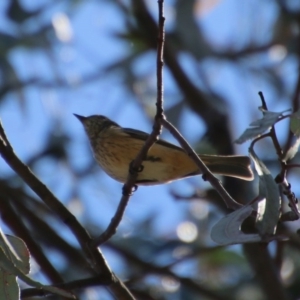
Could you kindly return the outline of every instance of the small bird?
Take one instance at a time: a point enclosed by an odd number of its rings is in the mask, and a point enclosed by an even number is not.
[[[114,179],[122,183],[126,182],[130,164],[136,157],[149,135],[145,132],[129,128],[123,128],[113,121],[106,117],[101,115],[94,115],[86,117],[74,114],[80,121],[83,125],[90,142],[95,158],[98,163],[105,172]],[[201,172],[195,163],[182,148],[160,139],[149,149],[146,159],[142,163],[143,166],[138,174],[136,182],[137,185],[154,185],[168,183],[172,181],[201,174]],[[228,176],[239,178],[245,180],[253,180],[253,175],[250,166],[250,159],[246,156],[234,156],[202,155],[198,155],[202,160],[213,173]]]

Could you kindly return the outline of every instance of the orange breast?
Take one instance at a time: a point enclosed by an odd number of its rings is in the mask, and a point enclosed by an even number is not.
[[[146,160],[142,162],[143,168],[142,172],[139,173],[137,181],[141,184],[151,184],[167,182],[184,177],[192,173],[197,173],[198,168],[185,152],[159,144],[154,144],[150,149]],[[144,144],[143,140],[136,139],[126,134],[118,134],[116,135],[109,135],[101,137],[101,142],[93,146],[96,160],[108,175],[117,180],[123,182],[125,182],[128,176],[129,164],[134,160]]]

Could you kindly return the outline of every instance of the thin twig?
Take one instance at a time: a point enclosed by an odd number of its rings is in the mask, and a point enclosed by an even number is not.
[[[158,36],[158,40],[157,61],[157,100],[156,104],[157,110],[155,120],[158,121],[164,118],[163,100],[164,94],[163,96],[164,91],[163,80],[163,70],[164,62],[163,57],[164,53],[165,33],[164,23],[165,21],[163,9],[163,0],[158,0],[159,17]]]
[[[118,299],[134,300],[135,299],[123,283],[111,271],[104,257],[99,249],[90,247],[89,246],[91,238],[87,232],[78,221],[54,195],[31,171],[16,155],[5,134],[4,129],[0,121],[0,153],[2,157],[7,163],[41,199],[70,229],[77,239],[83,250],[89,259],[89,262],[99,275],[104,275],[111,284],[109,287]]]
[[[91,245],[95,247],[104,243],[114,235],[123,217],[126,208],[132,194],[136,190],[135,183],[143,161],[147,156],[147,154],[151,146],[158,140],[161,133],[162,127],[161,123],[164,118],[165,120],[163,105],[163,53],[165,37],[164,23],[165,19],[163,15],[163,0],[158,0],[159,14],[158,46],[157,55],[157,100],[156,104],[157,110],[152,131],[139,153],[129,168],[129,172],[127,180],[123,187],[123,195],[116,212],[109,225],[105,231],[91,242]]]
[[[46,220],[49,219],[43,214],[36,214],[37,210],[33,210],[26,205],[24,200],[29,200],[25,198],[15,198],[13,203],[15,207],[18,214],[22,216],[26,220],[26,224],[28,223],[30,227],[31,234],[42,243],[44,243],[45,247],[50,247],[58,251],[68,260],[70,264],[76,264],[83,267],[87,272],[87,265],[85,257],[82,252],[75,246],[70,245],[67,241],[58,234],[58,232],[49,225]],[[95,273],[94,269],[90,268],[88,271],[92,274],[96,274]],[[28,245],[30,250],[33,255],[32,248]],[[17,235],[23,237],[23,236],[24,235]],[[25,241],[27,245],[27,241],[25,240]]]
[[[70,229],[76,237],[78,241],[87,252],[90,257],[90,253],[86,246],[86,242],[91,239],[86,230],[82,227],[78,221],[54,195],[31,171],[16,155],[13,151],[11,146],[8,141],[4,142],[4,136],[1,136],[0,143],[0,152],[3,158],[10,166],[26,183],[45,203],[48,207],[52,209],[56,214]],[[104,266],[108,268],[104,262],[101,266],[102,271],[105,271]],[[5,131],[0,123],[0,133]]]
[[[254,139],[253,140],[250,144],[249,149],[253,149],[256,142],[258,142],[258,141],[267,137],[270,137],[270,132],[268,132],[266,133],[261,135]]]
[[[1,119],[0,121],[0,138],[6,147],[11,151],[13,150],[7,138],[6,134],[2,125]]]
[[[17,236],[21,236],[24,241],[25,241],[27,246],[30,250],[30,252],[41,267],[43,272],[52,283],[56,283],[63,282],[63,279],[59,273],[51,263],[45,254],[43,250],[33,237],[32,234],[18,214],[11,204],[10,197],[4,194],[4,196],[0,198],[0,204],[1,202],[0,208],[2,219],[10,228]]]
[[[293,216],[292,218],[293,222],[294,220],[298,220],[300,218],[300,214],[298,206],[298,200],[294,193],[291,189],[291,184],[290,184],[285,176],[281,176],[281,174],[279,174],[275,179],[276,183],[280,185],[282,188],[283,194],[288,198],[289,204],[290,207],[293,213],[294,214],[289,216]]]
[[[242,207],[242,205],[235,201],[228,193],[225,189],[222,184],[210,171],[207,167],[202,161],[197,154],[176,128],[169,122],[165,119],[162,122],[163,126],[168,129],[173,136],[177,139],[181,146],[194,161],[197,165],[201,171],[203,175],[203,179],[209,181],[213,188],[215,188],[220,195],[224,201],[228,208],[230,208],[234,210],[238,209]]]
[[[289,205],[291,208],[296,218],[299,219],[300,215],[300,214],[299,210],[297,206],[298,200],[295,195],[291,190],[291,186],[288,182],[287,178],[286,177],[287,170],[287,166],[286,162],[282,160],[284,156],[284,155],[279,142],[277,136],[274,125],[273,125],[270,130],[269,134],[268,134],[271,138],[275,148],[279,161],[281,165],[281,169],[280,173],[276,176],[276,183],[281,185],[283,192],[287,197],[289,201]],[[258,93],[261,99],[263,109],[268,110],[267,105],[262,92]],[[284,116],[287,117],[289,116]]]
[[[114,251],[115,251],[123,257],[133,265],[135,265],[142,269],[147,274],[155,274],[163,276],[167,276],[172,278],[179,282],[181,285],[189,288],[197,293],[201,297],[198,297],[202,299],[202,295],[205,299],[218,300],[228,300],[228,298],[220,293],[218,293],[212,290],[204,284],[199,283],[199,280],[193,280],[192,278],[181,276],[174,272],[169,268],[165,266],[160,266],[152,262],[146,261],[140,258],[137,254],[115,244],[109,243],[108,242],[107,246]]]
[[[91,277],[58,284],[52,285],[63,289],[74,290],[76,290],[94,286],[106,286],[110,283],[106,282],[106,278],[102,276],[93,276],[95,277]],[[40,289],[36,288],[26,288],[21,291],[21,298],[27,298],[36,296],[45,297],[49,295],[51,295],[51,293],[45,290]]]
[[[276,134],[275,128],[273,125],[270,130],[270,136],[274,145],[276,152],[280,160],[281,158],[282,160],[283,152],[280,145]],[[268,110],[266,102],[264,98],[264,96],[262,92],[261,91],[258,93],[261,99],[262,103],[262,105],[263,109]],[[282,120],[281,118],[280,120]],[[282,161],[281,163],[283,163]]]

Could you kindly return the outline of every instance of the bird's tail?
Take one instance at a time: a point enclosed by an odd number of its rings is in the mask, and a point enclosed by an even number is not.
[[[249,157],[245,156],[229,156],[199,155],[199,156],[207,166],[210,170],[212,172],[216,174],[223,175],[238,178],[249,181],[254,179],[253,173],[251,169],[251,161]]]

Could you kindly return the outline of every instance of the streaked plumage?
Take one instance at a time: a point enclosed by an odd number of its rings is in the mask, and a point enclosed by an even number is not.
[[[138,130],[127,128],[122,128],[118,124],[103,116],[96,115],[85,117],[74,114],[80,120],[84,127],[89,139],[96,160],[106,173],[117,181],[125,182],[128,176],[129,164],[136,158],[149,134]],[[138,175],[137,182],[138,185],[152,185],[166,183],[179,179],[200,174],[198,167],[182,148],[172,144],[163,140],[159,140],[149,150],[146,160],[142,161],[143,169]],[[235,177],[246,180],[253,180],[253,175],[250,166],[250,159],[246,156],[226,156],[200,155],[201,159],[213,173],[222,175]]]

